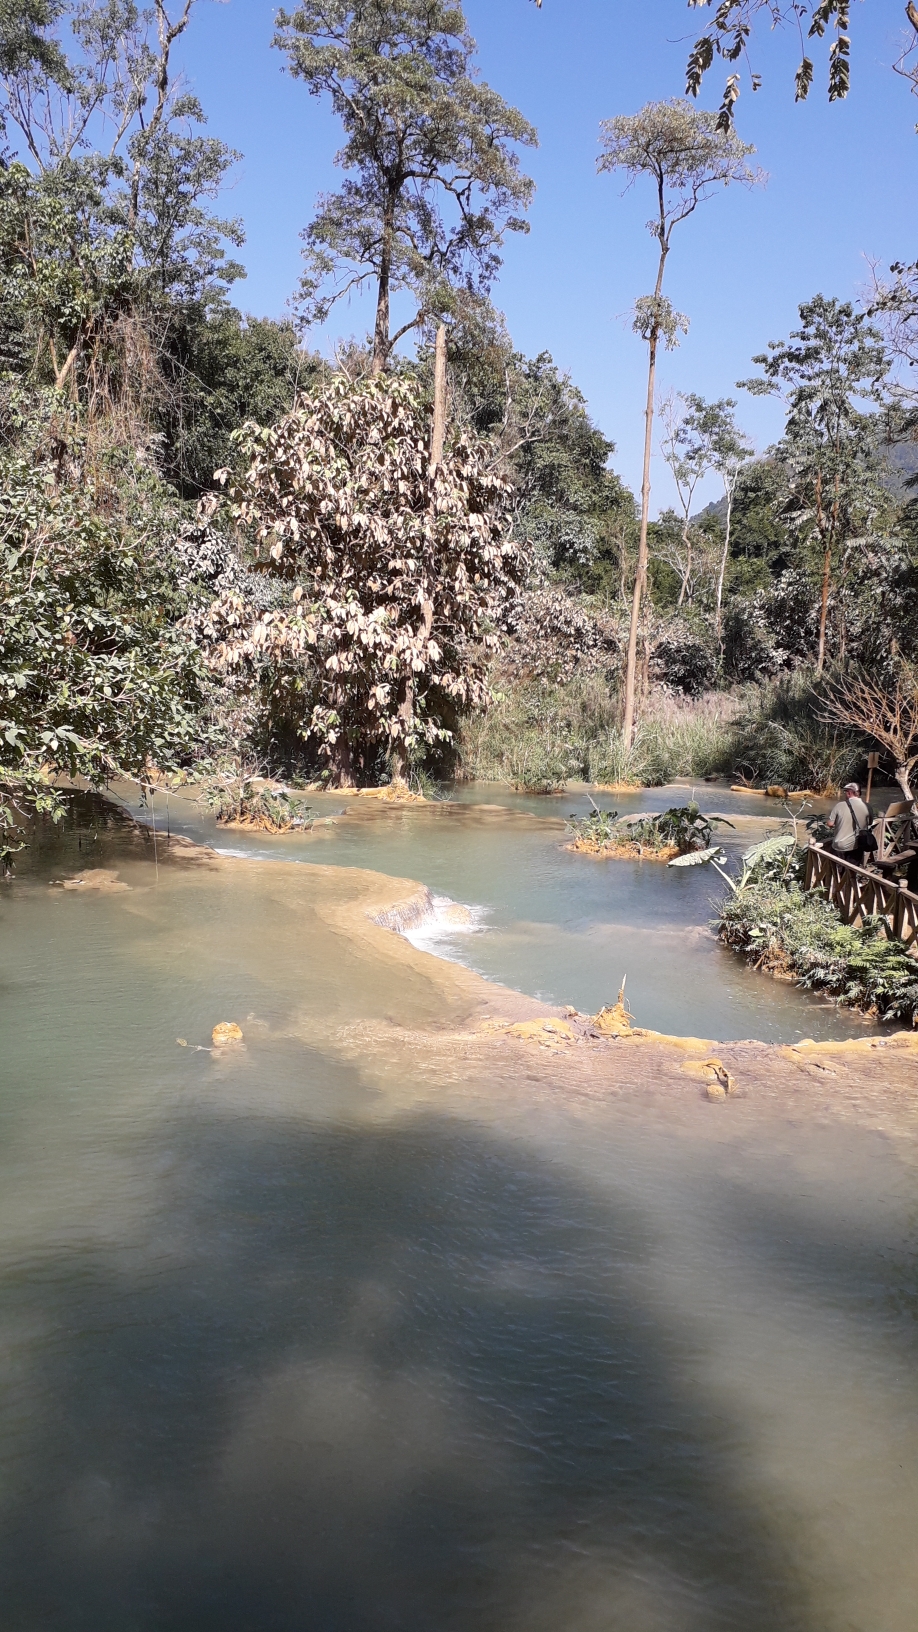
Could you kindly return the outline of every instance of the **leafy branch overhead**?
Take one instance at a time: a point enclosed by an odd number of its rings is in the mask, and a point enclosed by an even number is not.
[[[286,53],[291,74],[305,82],[312,96],[328,96],[346,137],[335,161],[349,173],[340,191],[321,198],[318,213],[304,233],[306,267],[300,288],[300,312],[305,324],[324,323],[337,300],[370,286],[376,295],[373,369],[382,370],[399,338],[434,318],[473,319],[487,303],[506,233],[528,231],[524,216],[532,195],[533,183],[522,173],[516,148],[536,146],[536,130],[473,71],[474,44],[459,5],[445,0],[308,0],[294,11],[278,13],[275,44]],[[409,295],[413,309],[393,333],[392,301],[400,292]]]
[[[750,62],[749,52],[756,23],[759,18],[773,29],[787,25],[799,38],[800,56],[794,78],[796,101],[806,100],[814,80],[813,43],[828,39],[827,89],[830,102],[846,98],[850,85],[850,0],[815,0],[814,4],[800,0],[686,0],[690,10],[715,8],[707,26],[690,51],[686,73],[686,92],[695,98],[716,56],[729,65],[745,62],[752,91],[760,89],[762,77]],[[918,6],[911,0],[902,8],[909,25],[893,67],[918,90]],[[725,131],[731,127],[741,86],[741,73],[738,66],[728,73],[718,116],[719,127]]]

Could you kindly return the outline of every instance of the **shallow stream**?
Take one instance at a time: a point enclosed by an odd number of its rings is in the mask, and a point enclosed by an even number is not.
[[[559,851],[563,833],[519,806],[515,813],[361,811],[310,841],[231,841],[273,859],[199,868],[159,865],[96,820],[60,834],[0,897],[0,1563],[3,1632],[626,1632],[914,1632],[918,1585],[918,1382],[915,1149],[911,1141],[787,1103],[588,1097],[499,1055],[483,1070],[448,1040],[473,1007],[473,977],[361,922],[372,881],[353,869],[278,864],[281,856],[369,865],[488,909],[487,931],[466,938],[468,963],[586,1006],[610,995],[625,967],[639,1019],[692,1026],[723,959],[702,933],[711,878],[681,880],[646,866],[639,879],[651,936],[628,922],[638,882]],[[734,974],[752,1033],[797,994]],[[123,890],[63,889],[49,881],[88,865],[115,868]],[[218,1019],[242,1024],[246,1047],[216,1057],[206,1046]],[[660,991],[662,967],[683,971],[684,991]],[[823,1009],[804,1005],[809,1035]]]
[[[275,836],[217,828],[194,803],[174,796],[155,795],[156,822],[233,854],[365,868],[422,881],[437,896],[472,908],[471,932],[439,913],[415,936],[417,943],[522,992],[591,1013],[615,999],[623,978],[637,1023],[672,1034],[785,1041],[861,1036],[871,1027],[863,1017],[756,973],[719,945],[709,925],[725,884],[711,868],[670,869],[660,863],[599,859],[566,849],[565,818],[590,812],[589,795],[576,789],[556,797],[515,795],[502,786],[477,784],[458,788],[449,801],[418,806],[389,806],[373,800],[310,794],[311,807],[335,820],[308,833]],[[677,785],[635,793],[595,795],[600,806],[623,814],[684,804],[694,792],[706,810],[719,812],[737,825],[715,829],[737,869],[740,852],[764,836],[787,814],[779,802],[724,790]],[[138,805],[134,789],[119,788],[126,807],[149,824],[151,811]]]

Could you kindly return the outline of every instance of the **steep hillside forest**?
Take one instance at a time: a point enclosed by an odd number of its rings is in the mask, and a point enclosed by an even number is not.
[[[474,48],[456,5],[304,6],[277,19],[276,53],[307,92],[325,98],[342,123],[344,182],[306,226],[303,279],[282,322],[245,312],[242,227],[219,204],[238,155],[207,133],[205,112],[176,75],[174,58],[197,5],[142,11],[127,0],[9,0],[0,13],[3,150],[0,160],[0,808],[9,858],[24,811],[55,812],[62,780],[263,775],[297,786],[492,777],[546,792],[569,780],[634,785],[724,773],[755,786],[826,789],[881,752],[880,773],[907,783],[918,728],[918,502],[911,489],[918,412],[907,388],[918,338],[918,269],[902,261],[869,309],[803,288],[795,332],[763,337],[748,380],[713,403],[691,393],[657,403],[654,448],[669,466],[679,504],[647,522],[643,571],[641,504],[614,472],[615,451],[574,382],[548,353],[521,355],[493,301],[505,235],[523,230],[532,188],[523,169],[533,127],[473,72]],[[320,354],[309,337],[352,287],[372,293],[374,330]],[[756,454],[742,424],[747,391],[780,396],[787,414],[780,441]],[[690,103],[660,104],[712,152],[735,138]],[[659,294],[637,302],[635,326],[654,352],[677,319]],[[629,636],[634,640],[634,724],[622,715]],[[701,508],[695,489],[713,471],[725,497]]]

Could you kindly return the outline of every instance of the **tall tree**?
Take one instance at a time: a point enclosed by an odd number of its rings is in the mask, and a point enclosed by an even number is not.
[[[721,633],[724,583],[731,545],[733,509],[737,485],[742,467],[752,454],[753,448],[747,437],[737,428],[733,411],[737,405],[735,399],[721,399],[710,404],[697,394],[686,394],[685,401],[688,409],[684,422],[685,433],[702,450],[708,469],[715,471],[722,481],[726,506],[723,544],[718,568],[715,603],[715,625],[718,638]]]
[[[56,386],[105,398],[114,372],[125,390],[144,372],[143,357],[171,305],[193,303],[205,309],[217,303],[244,269],[226,258],[225,241],[242,242],[241,223],[218,219],[208,207],[237,156],[222,143],[199,132],[204,115],[196,100],[184,94],[172,70],[173,47],[188,26],[195,0],[184,0],[173,19],[162,0],[143,12],[130,0],[63,0],[42,9],[36,1],[32,11],[42,19],[41,49],[4,53],[0,33],[0,120],[13,147],[0,174],[0,280],[3,296],[4,350],[33,348],[31,362],[40,377],[50,366]]]
[[[863,407],[881,402],[889,361],[880,333],[851,304],[819,295],[799,307],[801,326],[787,341],[769,343],[768,351],[753,358],[765,375],[739,383],[755,394],[782,396],[788,409],[784,436],[776,451],[785,469],[791,495],[784,514],[803,542],[814,544],[821,558],[821,579],[817,671],[825,665],[828,610],[835,569],[847,540],[868,529],[877,501],[875,476],[877,468],[876,426]]]
[[[370,285],[376,294],[372,371],[384,369],[398,340],[430,319],[440,319],[485,302],[499,266],[505,232],[529,230],[522,216],[531,198],[533,183],[521,172],[516,146],[535,147],[537,133],[521,114],[473,74],[474,47],[460,5],[450,0],[306,0],[293,13],[279,12],[275,44],[286,52],[291,72],[306,83],[312,95],[328,95],[346,135],[336,162],[349,173],[340,191],[321,198],[319,212],[304,234],[306,269],[301,286],[301,312],[306,323],[323,322],[337,299]],[[415,311],[392,332],[392,299],[399,291],[410,295]]]
[[[913,440],[918,429],[918,375],[913,371],[918,370],[918,262],[910,264],[895,263],[890,267],[891,281],[874,276],[874,293],[867,314],[881,326],[891,358],[898,367],[895,378],[891,383],[891,394],[903,411],[897,431],[901,437]]]
[[[633,742],[635,726],[635,688],[640,610],[647,579],[650,479],[657,359],[661,340],[669,349],[678,343],[678,330],[687,330],[687,320],[677,313],[661,290],[675,226],[688,219],[717,186],[736,181],[749,187],[762,177],[747,161],[755,148],[740,141],[733,130],[719,130],[715,116],[695,109],[683,99],[648,104],[634,116],[616,116],[601,124],[602,153],[598,162],[600,172],[624,172],[630,184],[640,177],[650,178],[656,193],[656,213],[648,226],[658,245],[657,275],[653,293],[636,301],[634,329],[649,345],[639,553],[633,594],[625,682],[623,733],[627,747]]]
[[[679,572],[680,584],[677,605],[681,607],[686,598],[690,600],[694,561],[694,544],[691,515],[696,489],[711,467],[708,443],[690,409],[688,413],[678,406],[678,399],[671,395],[662,402],[660,413],[665,428],[659,447],[672,475],[681,513],[681,548],[670,563]],[[678,394],[683,404],[688,400],[684,395]]]

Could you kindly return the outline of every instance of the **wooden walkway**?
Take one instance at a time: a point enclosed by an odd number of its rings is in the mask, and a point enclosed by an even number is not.
[[[837,856],[816,843],[810,843],[807,851],[805,871],[805,888],[822,890],[847,924],[860,925],[868,917],[875,917],[887,938],[900,940],[909,951],[918,957],[918,896],[907,889],[905,885]]]

